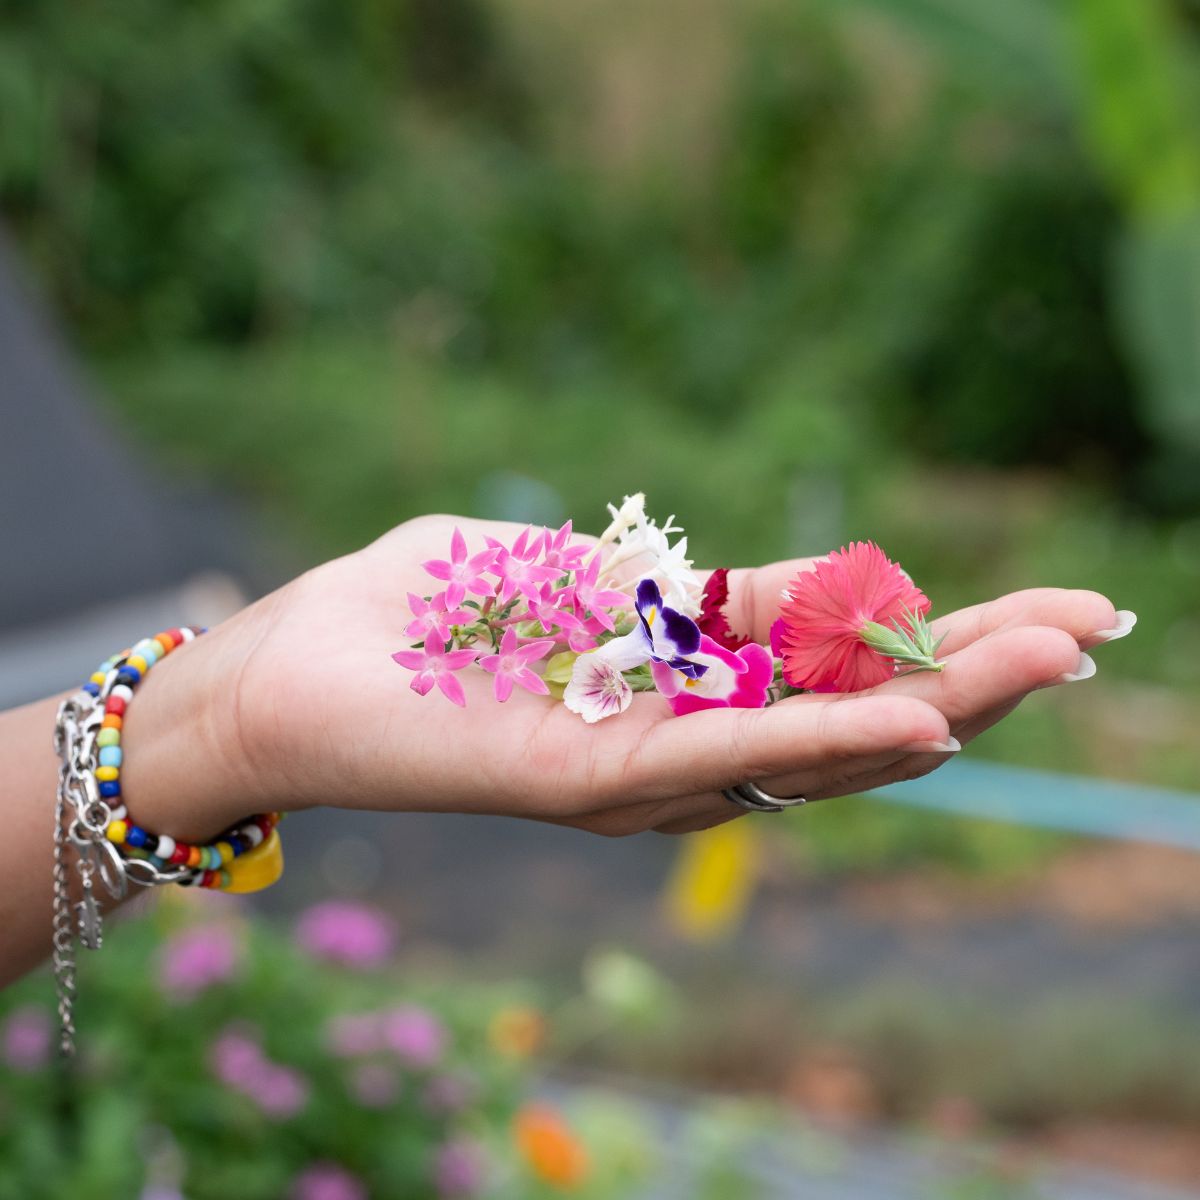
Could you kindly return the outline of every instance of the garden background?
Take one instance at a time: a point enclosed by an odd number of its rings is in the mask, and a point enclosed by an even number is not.
[[[656,514],[678,513],[698,562],[739,564],[819,551],[871,536],[903,562],[942,610],[1035,583],[1097,588],[1141,617],[1134,637],[1099,652],[1096,682],[1034,698],[968,752],[988,760],[1196,790],[1200,773],[1200,5],[1191,0],[680,0],[550,3],[546,0],[215,0],[184,7],[140,0],[117,6],[0,3],[0,212],[119,428],[171,473],[214,481],[258,514],[279,557],[295,568],[356,547],[406,517],[434,510],[599,527],[607,501],[644,489]],[[850,800],[792,816],[769,843],[703,843],[662,879],[661,928],[652,942],[509,966],[524,1006],[568,1013],[543,1052],[548,1069],[618,1070],[662,1083],[782,1097],[789,1112],[855,1129],[889,1122],[1001,1145],[1003,1160],[979,1187],[1026,1189],[1029,1144],[1112,1161],[1180,1185],[1200,1179],[1200,1049],[1193,995],[1147,999],[1117,943],[1159,945],[1163,964],[1194,960],[1200,905],[1193,858]],[[858,973],[850,990],[746,967],[745,993],[713,982],[765,918],[715,869],[775,897],[772,920],[885,908],[942,937],[951,913],[1082,924],[1114,947],[1104,1000],[1081,1017],[1069,980],[1029,986],[1045,1000],[999,1015]],[[437,951],[432,934],[400,968],[484,988],[504,973],[504,955]],[[672,991],[670,1031],[579,1013],[612,1000],[604,970],[643,998]],[[734,998],[778,1033],[756,1037],[729,1014]],[[367,898],[405,915],[403,880]],[[614,931],[586,920],[584,941]],[[1122,1048],[1098,1066],[1096,1046]]]

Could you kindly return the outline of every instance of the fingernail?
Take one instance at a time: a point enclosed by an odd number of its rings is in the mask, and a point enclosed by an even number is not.
[[[1086,653],[1081,653],[1079,665],[1075,673],[1064,673],[1051,682],[1048,686],[1085,680],[1094,676],[1097,671],[1097,666],[1094,660]]]
[[[945,741],[927,740],[914,742],[898,748],[903,752],[908,753],[956,753],[962,748],[958,740],[951,736]]]
[[[1108,642],[1122,638],[1129,634],[1137,622],[1137,614],[1130,610],[1118,610],[1116,614],[1117,623],[1113,628],[1096,632],[1091,635],[1099,643]]]

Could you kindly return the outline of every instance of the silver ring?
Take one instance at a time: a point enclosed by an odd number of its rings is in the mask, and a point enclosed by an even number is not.
[[[766,792],[753,782],[747,781],[722,791],[725,798],[747,810],[759,812],[782,812],[786,808],[804,805],[807,801],[805,796],[799,796],[787,798],[775,796]]]

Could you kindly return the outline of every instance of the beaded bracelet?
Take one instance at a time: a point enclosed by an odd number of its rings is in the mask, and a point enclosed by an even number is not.
[[[161,658],[205,631],[182,626],[154,635],[102,663],[77,692],[59,704],[53,744],[61,759],[55,813],[54,859],[53,958],[60,1022],[60,1050],[66,1059],[74,1055],[75,938],[89,949],[101,948],[103,928],[102,913],[95,894],[94,877],[98,878],[115,900],[125,896],[130,882],[142,886],[175,883],[239,892],[258,891],[279,879],[284,865],[277,826],[281,813],[258,814],[230,828],[213,843],[197,846],[152,833],[132,820],[123,802],[120,775],[123,758],[121,736],[126,710],[140,681]],[[75,848],[81,897],[75,904],[73,922],[67,857],[70,846]]]
[[[259,891],[277,880],[283,870],[276,829],[281,813],[257,815],[223,833],[215,842],[203,845],[188,844],[164,835],[157,835],[132,821],[122,800],[120,773],[123,757],[121,733],[125,711],[139,682],[161,658],[205,631],[184,626],[156,634],[100,664],[81,689],[100,700],[103,687],[110,684],[104,699],[104,714],[96,740],[99,764],[94,772],[100,796],[108,802],[112,811],[104,835],[124,857],[144,860],[159,871],[171,865],[189,869],[174,882],[234,892]],[[241,857],[260,847],[258,854],[245,858]],[[110,672],[116,669],[115,679],[109,683]]]

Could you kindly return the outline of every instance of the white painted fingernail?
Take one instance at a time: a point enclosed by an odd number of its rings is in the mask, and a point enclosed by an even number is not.
[[[1137,614],[1130,610],[1118,610],[1116,614],[1117,624],[1111,629],[1098,631],[1091,635],[1100,643],[1108,642],[1122,638],[1128,635],[1137,623]]]
[[[914,742],[898,748],[903,752],[908,753],[955,753],[961,750],[961,745],[957,739],[951,736],[945,741],[927,740]]]
[[[1094,676],[1097,672],[1097,666],[1094,660],[1086,653],[1081,653],[1078,667],[1075,673],[1062,673],[1053,683],[1062,684],[1085,680]]]

